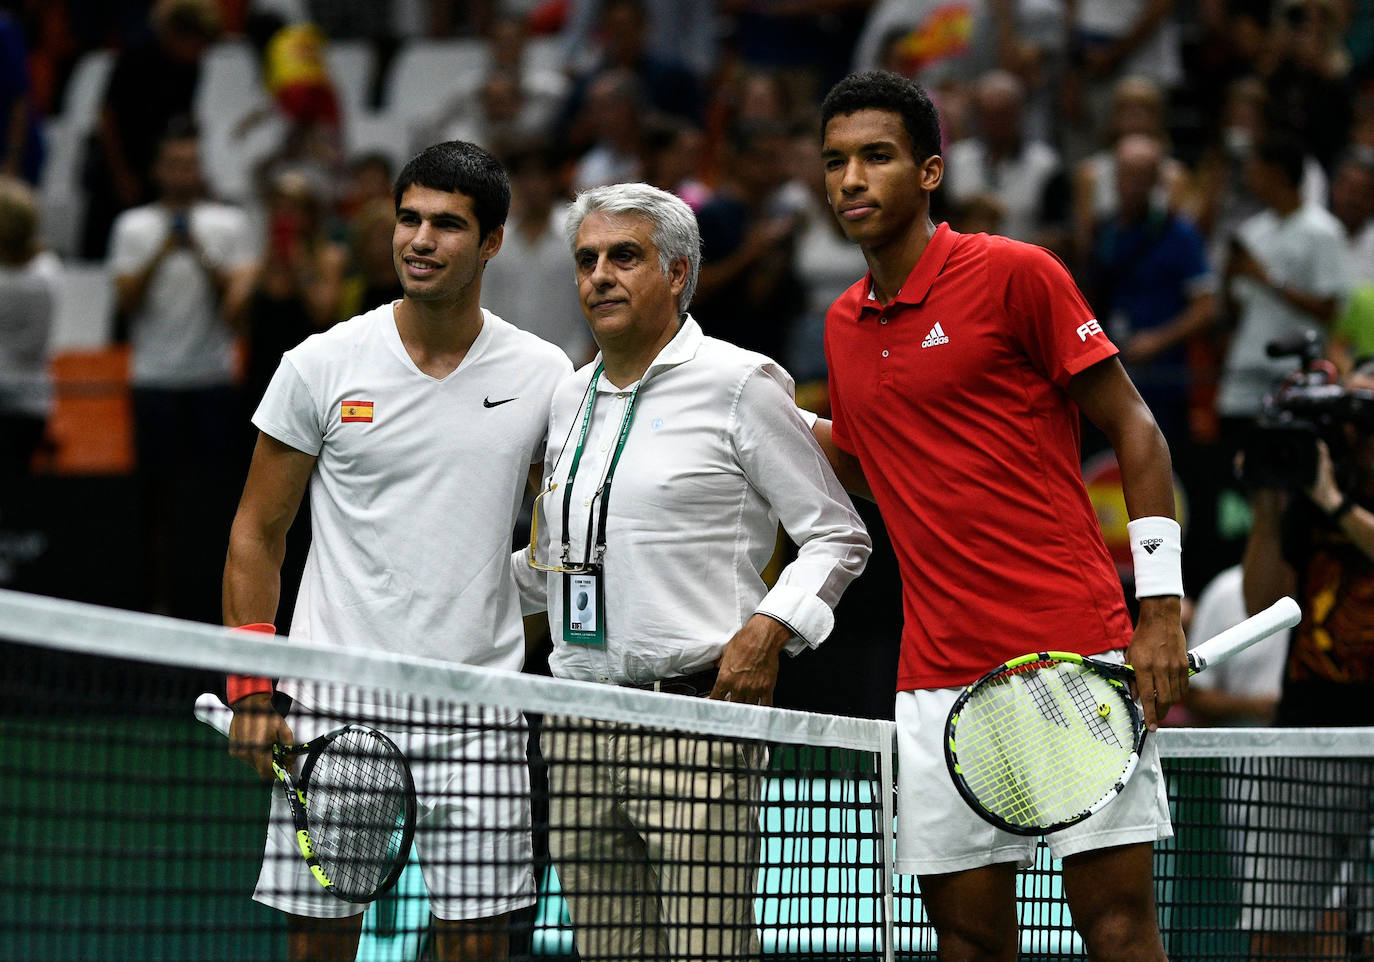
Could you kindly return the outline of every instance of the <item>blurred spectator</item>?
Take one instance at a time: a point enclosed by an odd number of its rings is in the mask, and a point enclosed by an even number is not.
[[[288,23],[276,13],[256,12],[248,18],[247,33],[258,53],[260,79],[269,103],[236,121],[233,133],[235,141],[251,136],[259,125],[277,121],[267,132],[266,145],[277,144],[254,168],[254,194],[261,197],[271,191],[273,179],[280,170],[308,163],[332,185],[342,174],[343,139],[340,104],[327,62],[328,39],[318,27],[306,21]]]
[[[1208,267],[1203,240],[1194,226],[1173,212],[1158,194],[1166,160],[1159,141],[1139,133],[1122,138],[1113,151],[1116,211],[1098,222],[1090,251],[1085,291],[1112,339],[1121,347],[1121,359],[1174,451],[1176,467],[1182,472],[1191,461],[1182,455],[1189,446],[1190,369],[1187,347],[1191,339],[1207,331],[1218,317],[1216,279]]]
[[[696,212],[710,199],[711,189],[697,177],[702,163],[703,137],[702,131],[689,123],[673,117],[656,117],[647,119],[643,134],[642,156],[643,160],[642,176],[645,182],[675,194],[681,198]]]
[[[363,40],[372,47],[376,59],[373,87],[367,99],[368,104],[375,108],[382,106],[385,80],[398,47],[395,25],[397,21],[397,5],[394,0],[304,0],[306,19],[319,27],[330,40]]]
[[[519,139],[534,134],[541,129],[542,118],[532,115],[524,101],[518,75],[509,70],[497,69],[485,74],[474,91],[467,90],[451,100],[431,124],[423,125],[418,135],[412,138],[411,151],[415,152],[429,144],[449,140],[460,140],[481,144],[500,153]]]
[[[1355,286],[1332,330],[1327,349],[1328,355],[1342,373],[1348,372],[1358,359],[1374,354],[1374,155],[1364,148],[1348,152],[1338,165],[1331,184],[1330,209],[1344,228],[1352,282]]]
[[[494,20],[488,34],[490,56],[486,65],[472,71],[469,77],[454,85],[464,91],[444,105],[433,122],[425,126],[415,139],[416,150],[439,141],[462,140],[480,144],[499,154],[515,148],[521,142],[548,135],[568,92],[568,80],[559,73],[532,67],[525,59],[527,32],[519,18],[500,17]]]
[[[394,204],[392,163],[388,155],[380,152],[368,152],[354,157],[348,160],[344,183],[341,189],[337,214],[346,222],[350,221],[374,201],[380,200],[386,202],[389,210]],[[342,319],[350,318],[360,311],[343,314]]]
[[[56,286],[60,283],[61,265],[51,252],[40,252],[36,244],[37,208],[31,189],[18,178],[0,175],[0,488],[10,480],[28,475],[35,454],[41,447],[53,397],[48,371],[48,349],[55,311]]]
[[[1340,727],[1374,725],[1374,650],[1370,644],[1374,582],[1374,423],[1352,412],[1317,446],[1315,480],[1285,489],[1267,486],[1253,493],[1254,525],[1245,549],[1243,583],[1247,612],[1258,612],[1286,594],[1297,599],[1304,616],[1290,635],[1274,724],[1287,727]],[[1324,924],[1333,906],[1356,906],[1369,864],[1374,769],[1367,759],[1321,760],[1320,766],[1298,759],[1286,763],[1302,777],[1279,782],[1260,778],[1255,783],[1240,896],[1241,906],[1254,906],[1257,886],[1276,886],[1291,897],[1284,910],[1243,908],[1238,927],[1251,933],[1251,959],[1324,959],[1365,957],[1358,938],[1362,932],[1339,919],[1334,933]],[[1374,364],[1365,362],[1340,383],[1348,393],[1374,399]]]
[[[1209,258],[1216,266],[1225,263],[1231,238],[1242,222],[1264,209],[1264,203],[1251,189],[1246,172],[1249,161],[1257,146],[1269,136],[1268,110],[1269,98],[1263,83],[1258,77],[1248,76],[1232,81],[1226,92],[1224,110],[1184,192],[1183,207],[1209,241]],[[1304,161],[1301,195],[1304,203],[1319,203],[1325,192],[1325,178],[1318,163],[1308,155]]]
[[[1233,83],[1242,77],[1255,76],[1266,49],[1273,0],[1197,0],[1195,29],[1197,36],[1192,55],[1187,64],[1189,94],[1205,123],[1222,116],[1225,110],[1225,99]]]
[[[1183,702],[1194,725],[1264,726],[1272,721],[1280,693],[1289,633],[1285,628],[1192,678]],[[1243,569],[1239,564],[1222,571],[1208,583],[1198,598],[1189,630],[1189,646],[1194,647],[1247,618],[1243,584]]]
[[[522,17],[501,14],[495,18],[487,32],[490,68],[494,70],[509,70],[519,75],[523,100],[544,119],[544,123],[551,123],[569,91],[569,80],[563,71],[534,65],[527,56],[529,31]]]
[[[862,29],[871,0],[719,0],[720,12],[726,16],[723,28],[728,55],[751,68],[764,70],[779,76],[793,97],[816,103],[827,89],[848,71],[853,48]]]
[[[482,306],[514,325],[531,332],[563,349],[577,367],[596,354],[581,308],[573,273],[570,243],[564,229],[567,204],[559,180],[559,162],[550,145],[539,143],[526,146],[504,158],[512,188],[510,215],[504,229],[501,256],[488,261],[482,280]]]
[[[158,0],[151,13],[151,31],[120,51],[112,68],[96,130],[87,147],[83,180],[88,196],[81,255],[91,260],[104,258],[112,225],[119,213],[152,200],[156,192],[151,167],[162,135],[172,118],[191,115],[203,53],[218,33],[217,15],[211,0]]]
[[[1035,138],[1053,142],[1053,90],[1062,70],[1065,51],[1065,3],[1061,0],[966,0],[957,4],[942,0],[876,0],[855,47],[854,70],[887,69],[919,81],[940,101],[942,120],[947,116],[951,87],[968,84],[999,66],[1020,77],[1028,93],[1028,130]]]
[[[1346,143],[1352,118],[1351,87],[1348,76],[1349,58],[1342,43],[1340,0],[1280,0],[1261,67],[1265,76],[1274,128],[1296,134],[1329,173]]]
[[[739,122],[765,121],[782,124],[788,123],[794,112],[793,97],[776,72],[740,65],[718,79],[711,109],[714,115],[713,122],[726,131]]]
[[[627,88],[626,73],[635,81],[638,102],[657,112],[681,117],[697,124],[702,122],[704,99],[698,79],[683,62],[649,48],[647,44],[648,14],[644,0],[601,0],[598,32],[600,52],[591,65],[579,74],[564,106],[558,126],[564,140],[575,153],[585,150],[597,139],[604,139],[604,127],[597,108],[591,105],[596,89],[604,94],[607,85],[598,83],[609,74],[618,75],[614,86],[621,91]]]
[[[75,62],[91,48],[89,37],[98,33],[99,12],[82,10],[83,16],[74,19],[66,3],[42,3],[35,0],[0,0],[0,9],[6,10],[17,21],[28,51],[28,80],[33,109],[41,118],[60,112],[63,92]],[[146,20],[146,11],[141,11],[140,20]],[[101,12],[109,13],[110,5]]]
[[[751,67],[733,58],[724,63],[715,80],[707,114],[702,155],[702,177],[708,184],[715,184],[720,178],[730,132],[745,124],[764,122],[783,127],[789,127],[795,110],[793,96],[777,72]]]
[[[349,232],[350,265],[341,289],[339,310],[336,319],[346,319],[398,299],[403,293],[393,260],[392,239],[395,223],[395,206],[393,197],[371,199],[362,206],[352,219]]]
[[[242,406],[234,427],[242,442],[241,457],[249,457],[258,434],[250,419],[281,362],[282,355],[315,333],[329,328],[340,316],[342,286],[348,259],[347,247],[328,238],[324,191],[306,172],[287,170],[275,176],[266,200],[267,234],[261,255],[248,281],[249,295],[227,307],[237,313],[228,319],[247,343],[241,396]],[[287,535],[277,619],[289,625],[310,541],[309,505],[303,502]]]
[[[1259,415],[1264,396],[1272,391],[1279,380],[1296,369],[1293,358],[1274,359],[1266,355],[1266,345],[1275,339],[1306,330],[1322,334],[1335,319],[1350,286],[1344,238],[1340,222],[1321,206],[1303,203],[1300,190],[1305,152],[1302,145],[1291,137],[1273,135],[1254,152],[1247,165],[1247,181],[1266,208],[1243,222],[1233,236],[1225,271],[1225,289],[1236,324],[1225,359],[1217,409],[1224,418],[1248,421]]]
[[[37,184],[42,167],[44,147],[29,71],[29,46],[23,29],[6,4],[0,4],[0,174],[24,179],[31,184]]]
[[[776,359],[780,358],[804,299],[793,265],[793,252],[806,200],[806,188],[788,179],[789,139],[787,129],[767,121],[739,124],[729,137],[721,182],[714,196],[696,213],[702,237],[702,264],[692,312],[708,334]]]
[[[719,25],[716,13],[717,0],[647,0],[642,5],[647,29],[644,45],[658,56],[683,63],[699,78],[710,76],[716,65]],[[595,66],[598,25],[604,22],[606,2],[602,0],[567,0],[568,14],[562,33],[564,45],[564,60],[578,74]]]
[[[348,260],[347,248],[328,237],[324,192],[306,172],[289,170],[276,175],[266,200],[267,233],[261,254],[249,280],[249,296],[231,306],[235,313],[228,320],[246,340],[247,348],[243,393],[245,410],[240,422],[249,440],[257,438],[249,420],[280,363],[281,356],[311,334],[329,328],[340,316],[341,290]]]
[[[644,109],[641,90],[635,75],[627,70],[616,70],[599,75],[590,85],[582,111],[584,121],[579,124],[592,138],[588,148],[576,163],[573,176],[573,188],[579,191],[595,186],[638,181],[642,178],[641,143],[641,125]]]
[[[280,112],[294,126],[320,126],[337,130],[341,122],[340,106],[327,61],[329,39],[318,26],[308,22],[286,23],[272,16],[265,20],[259,15],[249,23],[250,31],[258,31],[253,38],[260,46],[264,87]]]
[[[1101,141],[1102,132],[1109,128],[1113,89],[1117,79],[1128,74],[1148,77],[1166,92],[1176,87],[1182,78],[1181,49],[1174,0],[1078,0],[1071,4],[1070,55],[1071,68],[1066,72],[1062,146],[1071,162],[1089,154]]]
[[[974,96],[975,136],[950,144],[946,151],[946,172],[944,187],[952,204],[962,206],[977,198],[992,198],[1002,211],[1001,232],[1008,237],[1041,245],[1062,253],[1067,243],[1068,181],[1056,150],[1049,144],[1029,138],[1025,131],[1025,88],[1020,79],[1006,70],[994,70],[978,79]]]
[[[1172,211],[1181,201],[1188,181],[1187,167],[1168,154],[1168,132],[1165,120],[1166,103],[1164,93],[1154,81],[1146,77],[1131,75],[1120,79],[1114,86],[1110,122],[1102,148],[1078,163],[1073,174],[1073,222],[1075,255],[1083,256],[1095,225],[1116,213],[1118,205],[1115,148],[1125,136],[1140,135],[1154,139],[1161,147],[1161,164],[1155,187],[1157,194],[1153,201],[1159,206]]]
[[[1113,79],[1124,74],[1137,74],[1149,77],[1167,89],[1180,79],[1182,66],[1180,58],[1173,0],[1077,0],[1071,7],[1073,12],[1072,33],[1073,53],[1082,70],[1093,80]]]
[[[237,492],[237,439],[242,428],[234,375],[234,339],[225,315],[236,315],[241,298],[246,297],[255,257],[247,217],[241,210],[203,200],[197,133],[186,121],[174,123],[157,143],[153,174],[159,200],[121,213],[114,225],[109,258],[119,307],[129,323],[135,442],[144,531],[149,610],[215,623],[220,621],[218,593],[212,579],[202,576],[220,562]]]
[[[1351,280],[1356,283],[1374,283],[1374,150],[1347,152],[1337,164],[1331,178],[1329,202],[1329,209],[1342,226],[1350,262]]]

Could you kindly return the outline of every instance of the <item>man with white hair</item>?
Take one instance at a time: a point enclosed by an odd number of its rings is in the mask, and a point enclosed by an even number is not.
[[[581,307],[601,354],[558,386],[553,397],[543,489],[535,510],[539,541],[512,558],[526,615],[546,609],[554,645],[549,667],[559,677],[755,704],[770,704],[782,650],[795,654],[826,639],[841,591],[863,568],[871,547],[865,530],[794,401],[792,378],[769,358],[704,335],[686,309],[695,289],[701,256],[697,220],[683,200],[645,184],[619,184],[581,193],[567,220]],[[554,722],[547,723],[542,742],[550,780],[550,844],[582,959],[755,957],[758,950],[753,914],[757,852],[757,795],[762,756],[757,743],[662,736],[626,725]],[[779,520],[799,549],[770,590],[760,575],[773,554]]]

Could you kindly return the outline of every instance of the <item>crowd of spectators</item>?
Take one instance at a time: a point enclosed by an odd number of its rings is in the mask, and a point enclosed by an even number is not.
[[[581,364],[592,348],[578,316],[561,228],[563,205],[578,188],[636,179],[679,193],[699,215],[705,249],[695,313],[707,333],[777,356],[797,375],[802,403],[825,410],[822,320],[828,303],[866,270],[857,249],[843,241],[825,203],[817,146],[819,97],[851,69],[884,68],[914,77],[931,90],[943,115],[947,175],[935,211],[957,230],[998,232],[1047,246],[1069,266],[1167,434],[1189,513],[1185,581],[1194,591],[1241,557],[1245,494],[1236,487],[1230,463],[1268,392],[1297,362],[1266,357],[1266,342],[1296,331],[1318,333],[1341,372],[1374,347],[1374,3],[1366,0],[518,0],[455,3],[442,0],[130,0],[102,3],[8,0],[0,4],[0,164],[9,208],[43,177],[42,118],[57,115],[72,70],[90,50],[117,50],[93,134],[77,146],[87,200],[79,247],[66,256],[110,265],[142,393],[141,344],[167,352],[133,281],[153,263],[127,252],[132,239],[165,203],[156,164],[167,127],[192,112],[205,51],[231,37],[251,43],[269,110],[243,120],[239,135],[270,138],[233,203],[247,227],[198,191],[172,207],[199,210],[200,228],[143,244],[188,280],[160,280],[169,297],[195,286],[203,341],[221,352],[233,337],[246,347],[234,387],[241,423],[282,349],[397,292],[389,251],[391,154],[351,151],[345,100],[384,107],[386,73],[410,41],[459,36],[486,45],[482,66],[458,80],[459,95],[413,106],[403,153],[442,138],[472,139],[499,154],[513,172],[514,202],[504,255],[493,262],[483,289],[489,308],[557,343]],[[379,76],[368,91],[340,90],[323,54],[345,38],[374,44]],[[0,281],[31,285],[57,268],[19,240],[6,246]],[[0,387],[35,374],[0,347]],[[236,233],[219,251],[195,238],[214,222]],[[527,56],[536,40],[559,51],[556,63]],[[141,402],[138,430],[156,413]],[[45,406],[24,404],[25,425]],[[5,439],[4,450],[34,451]]]

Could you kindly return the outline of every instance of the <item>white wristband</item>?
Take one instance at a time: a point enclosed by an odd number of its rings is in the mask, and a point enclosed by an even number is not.
[[[1127,526],[1134,567],[1136,597],[1174,596],[1183,597],[1181,566],[1181,527],[1175,520],[1160,516],[1150,516],[1130,521]]]

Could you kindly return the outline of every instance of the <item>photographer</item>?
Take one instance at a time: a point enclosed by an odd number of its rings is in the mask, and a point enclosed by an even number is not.
[[[1292,477],[1287,491],[1276,486],[1282,478],[1261,482],[1252,499],[1254,525],[1246,547],[1244,587],[1248,611],[1257,612],[1287,593],[1298,598],[1306,613],[1290,647],[1276,723],[1287,726],[1374,725],[1374,581],[1374,462],[1374,360],[1366,360],[1355,368],[1336,394],[1319,387],[1294,390],[1288,402],[1292,406],[1305,390],[1318,398],[1308,408],[1319,408],[1317,430],[1308,441],[1315,449],[1314,477]],[[1301,456],[1289,459],[1294,474],[1300,474]]]
[[[109,264],[130,350],[130,375],[142,545],[139,552],[148,591],[142,608],[191,620],[217,621],[218,593],[203,573],[217,569],[224,552],[224,539],[213,535],[226,529],[235,505],[235,446],[237,403],[234,332],[226,320],[249,287],[254,256],[248,218],[241,210],[204,199],[198,133],[188,118],[171,123],[157,145],[152,173],[159,199],[119,214],[111,234]]]
[[[1263,426],[1242,470],[1253,489],[1254,524],[1243,559],[1246,608],[1254,613],[1286,593],[1298,598],[1305,614],[1289,645],[1275,723],[1284,726],[1353,726],[1374,724],[1374,512],[1374,361],[1365,360],[1339,386],[1300,384],[1280,391],[1273,406],[1299,416],[1310,428],[1306,457],[1295,443],[1302,433],[1290,420],[1287,445],[1278,431],[1266,442]],[[1262,917],[1243,907],[1240,926],[1252,932],[1251,959],[1325,957],[1331,946],[1359,936],[1348,931],[1344,911],[1329,915],[1327,906],[1344,904],[1341,892],[1349,865],[1367,857],[1374,768],[1367,759],[1276,759],[1269,762],[1286,766],[1283,781],[1257,780],[1258,803],[1252,808],[1242,873],[1241,906],[1257,905],[1252,886],[1268,885],[1268,904],[1285,906]]]

